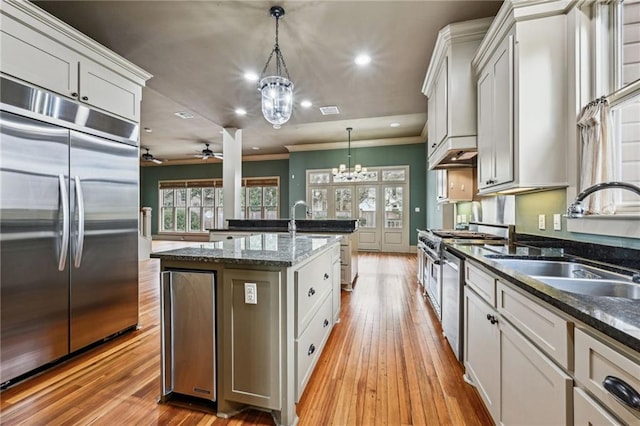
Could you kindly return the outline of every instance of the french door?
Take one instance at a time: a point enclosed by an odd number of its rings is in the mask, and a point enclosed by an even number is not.
[[[409,252],[409,199],[408,166],[371,168],[364,180],[341,182],[334,181],[330,170],[308,170],[307,175],[307,200],[310,205],[313,219],[359,219],[358,249],[364,251]]]

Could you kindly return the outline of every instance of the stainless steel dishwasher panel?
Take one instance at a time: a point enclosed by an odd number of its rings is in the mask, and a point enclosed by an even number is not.
[[[173,392],[205,399],[216,402],[216,341],[215,276],[213,272],[169,271],[163,273],[162,280],[162,368],[162,391],[163,397]]]
[[[442,323],[443,333],[450,345],[457,359],[461,362],[462,358],[463,334],[462,329],[463,325],[462,316],[462,297],[463,285],[462,280],[463,260],[445,250],[443,255],[442,272]]]

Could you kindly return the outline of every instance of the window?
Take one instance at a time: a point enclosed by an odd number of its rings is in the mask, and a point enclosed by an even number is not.
[[[607,96],[611,109],[613,129],[615,179],[640,185],[640,0],[610,0],[596,3],[595,15],[596,19],[595,89],[598,96],[603,95]],[[633,212],[640,212],[640,197],[629,191],[619,190],[616,196],[616,212],[622,213]]]
[[[172,181],[160,181],[159,186],[160,214],[160,232],[183,233],[201,233],[211,229],[224,227],[224,213],[222,179],[206,179],[204,180]],[[242,180],[241,205],[243,218],[254,219],[277,219],[279,215],[279,178],[247,178]]]

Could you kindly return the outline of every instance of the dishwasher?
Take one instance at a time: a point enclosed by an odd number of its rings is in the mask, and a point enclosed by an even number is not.
[[[463,346],[463,324],[462,317],[463,313],[462,306],[463,302],[464,278],[464,260],[450,252],[446,248],[443,250],[442,269],[442,323],[443,333],[452,349],[457,359],[462,362]]]
[[[174,270],[162,272],[161,295],[161,382],[162,391],[161,400],[166,400],[173,393],[199,398],[216,402],[216,316],[215,275],[213,271],[185,271]]]

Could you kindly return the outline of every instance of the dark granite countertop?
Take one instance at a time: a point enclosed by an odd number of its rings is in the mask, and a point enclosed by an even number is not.
[[[480,245],[458,244],[447,244],[447,247],[465,257],[476,261],[486,266],[503,279],[596,329],[636,351],[640,352],[640,300],[611,297],[591,296],[561,291],[533,278],[493,261],[491,257],[497,255],[496,251],[500,252],[500,248],[489,248]],[[557,258],[563,254],[552,250],[544,254],[540,252],[537,256]]]
[[[229,219],[227,228],[223,229],[206,229],[212,233],[230,233],[234,231],[277,232],[288,232],[290,219],[275,219],[271,220],[265,219],[258,219],[254,220],[248,219]],[[351,219],[347,220],[336,219],[326,220],[318,220],[296,219],[296,230],[300,233],[338,233],[342,234],[355,232],[358,228],[358,220]]]
[[[294,238],[288,233],[262,233],[244,236],[222,241],[204,243],[196,247],[186,247],[159,252],[151,253],[150,257],[165,260],[237,264],[275,266],[281,266],[285,267],[292,266],[318,253],[327,249],[334,243],[338,243],[342,237],[330,235],[296,234]]]

